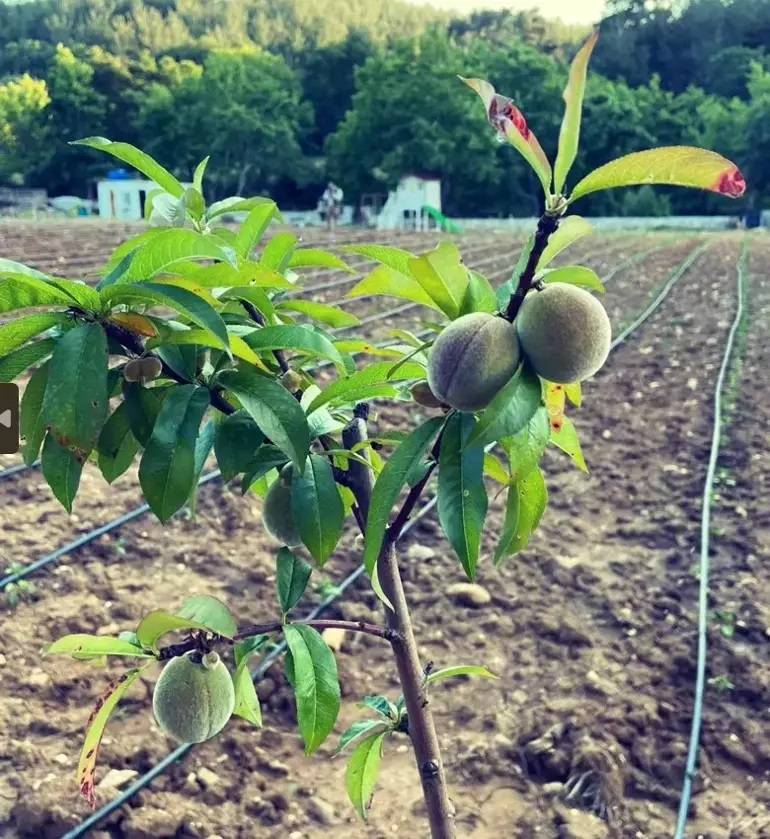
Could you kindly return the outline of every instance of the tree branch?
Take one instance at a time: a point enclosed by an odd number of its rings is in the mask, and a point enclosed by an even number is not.
[[[377,574],[383,590],[393,608],[385,610],[387,625],[396,635],[391,643],[408,716],[408,728],[422,785],[432,839],[454,839],[454,811],[449,798],[439,745],[424,683],[424,676],[396,556],[395,543],[403,525],[399,524],[398,528],[389,527],[377,565]],[[360,462],[351,460],[348,470],[357,504],[356,516],[363,533],[368,514],[373,486],[372,471]],[[368,449],[359,445],[368,439],[366,407],[357,406],[354,417],[342,432],[343,445],[350,450],[358,445],[364,457],[368,460]],[[417,493],[417,484],[410,494],[414,499],[403,517],[405,523],[433,469],[421,481],[422,486]],[[438,453],[438,439],[433,452]]]
[[[443,432],[443,428],[434,444],[431,453],[432,461],[422,479],[412,487],[395,519],[388,528],[388,537],[395,544],[398,540],[414,508],[418,502],[438,463]]]
[[[394,643],[400,637],[392,629],[363,621],[351,621],[331,619],[294,620],[287,625],[302,625],[309,626],[321,632],[326,629],[334,628],[371,635]],[[231,639],[216,635],[212,643],[226,643],[230,644],[256,636],[270,634],[281,631],[286,624],[281,621],[273,621],[265,623],[248,625],[239,630]],[[185,641],[164,647],[159,650],[158,659],[162,661],[179,656],[196,649],[200,649],[201,643],[198,638],[191,638]]]
[[[530,290],[539,261],[550,237],[558,228],[560,216],[545,212],[538,222],[533,247],[529,254],[526,265],[519,278],[517,287],[510,298],[503,317],[512,322],[515,318],[526,294]]]

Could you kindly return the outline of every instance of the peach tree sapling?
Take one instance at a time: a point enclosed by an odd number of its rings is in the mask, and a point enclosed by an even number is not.
[[[549,442],[566,451],[581,468],[585,466],[574,425],[565,414],[566,400],[580,404],[580,380],[595,373],[607,357],[610,324],[596,296],[604,287],[587,266],[548,267],[553,257],[591,230],[588,222],[567,212],[577,199],[596,190],[646,183],[678,184],[738,196],[745,188],[738,168],[712,151],[683,147],[653,149],[621,157],[587,175],[567,194],[564,185],[577,152],[585,76],[595,34],[573,59],[565,94],[565,112],[553,169],[519,109],[484,80],[463,80],[481,96],[494,131],[522,154],[542,182],[545,210],[506,283],[497,289],[463,264],[458,248],[446,240],[422,256],[384,245],[352,245],[344,249],[379,263],[349,294],[353,296],[385,295],[423,306],[431,315],[419,336],[401,329],[388,347],[374,347],[363,338],[341,339],[335,330],[355,327],[359,320],[341,308],[300,296],[303,269],[322,267],[349,270],[339,256],[300,245],[293,233],[279,232],[263,244],[265,232],[281,215],[271,199],[233,197],[206,206],[203,193],[204,159],[188,186],[135,146],[96,137],[78,142],[111,154],[158,184],[147,203],[151,227],[114,250],[96,287],[46,274],[10,260],[0,260],[0,312],[37,309],[0,326],[3,377],[10,380],[36,365],[22,398],[23,456],[31,464],[40,454],[44,477],[65,508],[71,510],[85,462],[93,460],[110,483],[139,459],[139,484],[152,511],[164,523],[194,497],[198,480],[212,449],[224,479],[265,497],[264,526],[280,544],[276,555],[277,609],[240,627],[226,605],[210,595],[190,598],[176,611],[150,611],[132,631],[113,638],[69,634],[47,650],[81,659],[125,656],[141,662],[108,686],[89,721],[78,769],[79,789],[93,803],[96,753],[108,716],[126,690],[153,661],[167,662],[155,686],[154,709],[159,726],[173,738],[197,741],[217,734],[232,713],[260,727],[261,711],[249,669],[253,657],[283,636],[287,675],[295,693],[299,730],[308,754],[317,750],[334,729],[341,701],[335,657],[320,633],[329,626],[365,633],[391,645],[403,695],[366,697],[363,704],[374,713],[342,733],[339,749],[350,751],[346,782],[352,804],[365,819],[386,743],[395,735],[408,735],[414,750],[433,838],[454,836],[453,815],[427,693],[435,682],[458,675],[494,676],[478,665],[422,668],[399,570],[397,543],[435,472],[440,523],[468,578],[475,579],[487,509],[487,477],[507,493],[505,521],[493,555],[496,564],[525,547],[546,508],[547,490],[539,462]],[[319,569],[331,558],[349,519],[363,534],[363,563],[383,607],[384,624],[293,618],[310,580],[313,567],[293,549],[301,545]],[[369,406],[409,400],[428,411],[408,433],[394,428],[376,442],[369,437]],[[334,368],[335,376],[322,385],[313,374],[319,363]],[[244,218],[235,231],[221,222],[234,213]],[[182,639],[161,647],[168,633],[182,634]]]

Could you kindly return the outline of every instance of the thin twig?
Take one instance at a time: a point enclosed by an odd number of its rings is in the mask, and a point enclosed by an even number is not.
[[[287,625],[300,625],[309,626],[319,631],[335,628],[347,631],[366,634],[386,640],[392,643],[398,640],[398,634],[389,628],[362,621],[351,621],[331,619],[315,619],[294,621],[287,624],[281,621],[273,621],[265,623],[248,625],[237,631],[232,638],[216,635],[206,646],[217,643],[225,643],[230,644],[261,635],[266,635],[281,631]],[[200,637],[193,637],[182,642],[164,647],[159,650],[158,659],[162,661],[179,656],[201,647]]]

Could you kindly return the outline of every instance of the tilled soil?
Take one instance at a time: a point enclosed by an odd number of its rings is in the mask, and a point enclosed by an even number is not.
[[[544,461],[552,501],[532,545],[497,570],[487,558],[478,575],[490,602],[476,607],[458,604],[446,591],[463,576],[432,516],[416,526],[404,544],[404,577],[425,662],[485,664],[501,676],[496,682],[455,680],[436,687],[433,701],[461,836],[577,839],[670,837],[686,751],[694,679],[698,549],[701,496],[711,435],[713,387],[734,308],[739,237],[715,238],[649,321],[614,352],[603,371],[585,389],[586,403],[573,412],[592,473],[578,473],[556,449]],[[101,538],[35,578],[40,598],[5,614],[0,720],[9,742],[0,779],[0,835],[59,837],[88,814],[76,795],[74,768],[89,705],[120,664],[105,669],[38,655],[45,643],[69,631],[113,633],[134,625],[151,608],[174,606],[190,593],[211,593],[226,599],[243,623],[273,615],[273,546],[259,527],[259,500],[211,484],[202,490],[196,519],[177,517],[165,528],[145,517]],[[704,725],[704,754],[690,833],[714,839],[770,837],[767,638],[770,616],[762,591],[761,562],[768,552],[766,433],[762,388],[767,368],[769,244],[758,238],[752,250],[749,327],[723,448],[715,528],[712,595],[713,610],[734,614],[734,634],[727,639],[713,622],[709,677],[730,679],[733,689],[709,689]],[[304,758],[293,721],[293,701],[278,665],[258,684],[266,725],[258,732],[239,720],[168,770],[89,835],[119,837],[289,837],[426,835],[417,774],[405,738],[389,740],[369,824],[361,825],[345,799],[343,759],[330,760],[332,741],[313,758]],[[2,483],[4,559],[26,562],[139,502],[134,474],[108,489],[93,471],[85,477],[74,520],[55,508],[38,472]],[[150,702],[154,670],[127,696],[109,725],[100,756],[99,778],[112,769],[148,770],[173,748],[152,722]],[[354,704],[369,692],[399,693],[387,647],[368,637],[346,638],[338,655],[344,701],[338,731],[363,714]],[[631,321],[697,242],[675,241],[615,278],[608,287],[606,303],[615,328]],[[615,260],[655,244],[650,236],[595,240],[584,260],[604,275]],[[329,614],[378,621],[375,600],[361,580]],[[316,582],[339,580],[360,562],[352,532]],[[417,420],[412,408],[381,406],[376,424],[384,430]],[[503,517],[499,502],[492,505],[487,528],[489,553]],[[502,254],[495,278],[503,279],[511,260]],[[116,794],[113,786],[97,790],[100,805]]]

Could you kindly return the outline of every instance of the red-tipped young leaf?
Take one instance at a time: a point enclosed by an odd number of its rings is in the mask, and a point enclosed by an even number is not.
[[[460,79],[478,94],[484,103],[489,121],[499,134],[518,150],[534,170],[541,182],[546,196],[550,191],[552,173],[551,166],[540,144],[528,125],[524,116],[511,99],[496,93],[494,88],[489,82],[480,79],[459,77]]]
[[[596,29],[574,57],[570,69],[568,82],[563,94],[565,109],[560,131],[557,156],[554,166],[554,191],[561,194],[569,171],[573,164],[578,151],[583,101],[588,63],[599,34]]]
[[[703,189],[733,198],[742,197],[746,187],[743,175],[735,164],[715,152],[689,146],[670,146],[635,152],[616,159],[598,168],[589,174],[576,185],[570,197],[570,203],[590,193],[604,189],[649,184],[672,185]]]

